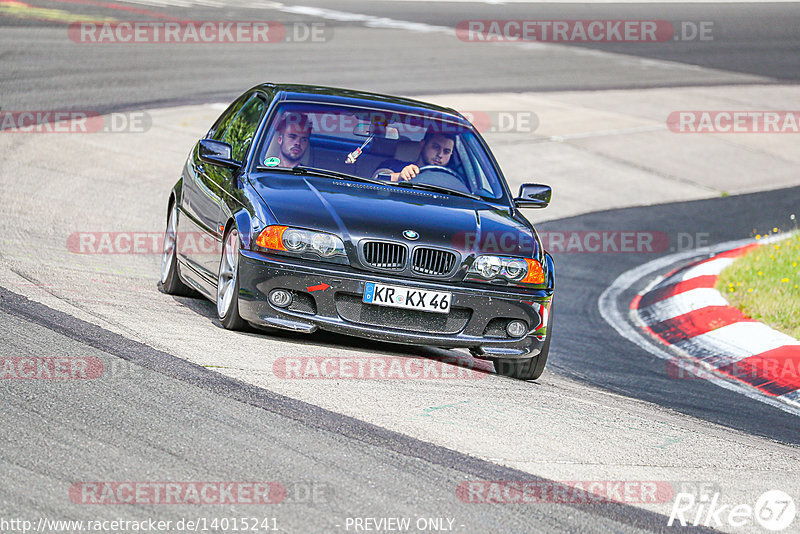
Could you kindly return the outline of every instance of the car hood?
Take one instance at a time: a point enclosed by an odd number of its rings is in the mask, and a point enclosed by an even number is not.
[[[354,245],[363,239],[383,239],[405,242],[410,245],[423,244],[455,249],[466,255],[478,252],[491,252],[539,258],[540,246],[531,226],[523,217],[511,213],[511,209],[483,201],[420,190],[323,177],[289,175],[282,173],[257,174],[251,178],[251,184],[270,210],[277,224],[335,233]],[[411,230],[419,234],[419,238],[413,242],[404,237],[404,230]]]

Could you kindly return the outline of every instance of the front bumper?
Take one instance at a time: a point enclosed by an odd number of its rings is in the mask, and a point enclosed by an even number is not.
[[[525,358],[539,354],[545,339],[546,321],[553,291],[490,286],[478,288],[424,280],[407,280],[376,273],[356,271],[348,267],[320,262],[312,264],[286,257],[241,250],[239,260],[239,310],[241,317],[255,326],[266,326],[310,333],[318,329],[383,341],[427,345],[450,348],[473,348],[486,357]],[[386,307],[361,303],[366,282],[374,282],[412,287],[416,289],[451,292],[452,296],[450,313],[442,314]],[[278,308],[269,303],[267,298],[272,289],[288,289],[295,297],[289,308]],[[512,319],[524,320],[528,326],[528,334],[521,338],[510,338],[505,331],[505,324]]]

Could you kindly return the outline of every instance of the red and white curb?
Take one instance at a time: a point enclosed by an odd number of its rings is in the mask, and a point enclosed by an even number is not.
[[[783,239],[785,234],[756,242],[752,240],[725,243],[708,249],[669,255],[622,274],[599,298],[600,313],[619,333],[656,356],[668,360],[667,371],[673,378],[703,378],[725,387],[793,413],[800,415],[800,341],[745,316],[737,309],[730,306],[722,294],[714,288],[719,274],[738,257],[765,243]],[[626,321],[618,305],[620,295],[637,281],[673,263],[701,255],[706,257],[654,280],[631,301],[628,313],[630,321]]]

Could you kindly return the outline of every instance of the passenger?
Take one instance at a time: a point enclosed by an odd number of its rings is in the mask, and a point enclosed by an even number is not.
[[[389,159],[382,162],[373,174],[374,177],[389,174],[391,182],[407,181],[412,179],[418,175],[422,166],[434,165],[439,166],[448,166],[453,152],[456,138],[454,134],[439,132],[435,127],[429,127],[421,143],[420,155],[415,162],[406,162],[396,159]]]
[[[311,123],[306,115],[301,113],[291,112],[285,115],[280,121],[276,129],[277,140],[280,152],[278,158],[281,160],[278,166],[282,167],[293,168],[297,166],[308,149],[310,136],[312,127]]]

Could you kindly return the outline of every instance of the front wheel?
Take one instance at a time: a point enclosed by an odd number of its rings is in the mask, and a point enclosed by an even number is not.
[[[537,380],[543,373],[548,357],[552,336],[553,309],[551,304],[546,331],[546,338],[540,353],[535,357],[523,359],[492,358],[495,368],[498,374],[522,380]]]
[[[217,315],[224,328],[231,330],[242,330],[246,324],[239,314],[238,298],[239,288],[238,266],[239,250],[240,246],[238,230],[233,226],[224,237],[217,286]]]

